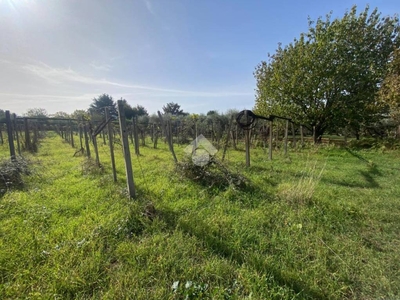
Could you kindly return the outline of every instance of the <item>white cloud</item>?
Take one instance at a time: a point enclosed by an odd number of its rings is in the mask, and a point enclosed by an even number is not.
[[[112,67],[111,65],[107,64],[97,63],[99,62],[94,61],[89,65],[96,70],[101,71],[111,71]]]
[[[200,91],[195,91],[176,89],[165,88],[134,84],[130,84],[112,81],[105,79],[100,79],[88,76],[82,75],[70,68],[66,69],[58,68],[53,68],[41,62],[34,64],[28,64],[21,67],[26,72],[27,72],[39,77],[53,84],[57,84],[78,83],[90,85],[105,85],[136,90],[148,91],[145,95],[153,97],[168,97],[172,96],[181,97],[223,97],[246,96],[252,95],[252,93],[245,92],[223,91],[204,92]]]

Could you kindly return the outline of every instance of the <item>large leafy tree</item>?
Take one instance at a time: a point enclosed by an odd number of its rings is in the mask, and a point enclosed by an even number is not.
[[[398,48],[393,52],[393,56],[390,61],[388,73],[382,84],[382,86],[379,92],[379,100],[381,101],[382,105],[386,105],[388,109],[391,118],[393,118],[397,125],[400,125],[400,49]]]
[[[386,73],[388,61],[395,47],[400,45],[398,16],[381,18],[380,13],[376,9],[369,13],[369,7],[359,14],[355,5],[343,18],[331,21],[331,15],[327,15],[326,19],[319,18],[316,22],[309,20],[309,31],[301,35],[286,47],[279,46],[275,53],[270,57],[268,62],[263,61],[256,68],[254,74],[257,81],[256,96],[256,111],[263,114],[278,114],[290,117],[296,122],[306,125],[310,130],[314,129],[316,140],[328,129],[333,130],[339,128],[350,127],[358,133],[360,125],[374,122],[380,115],[382,106],[378,105],[375,97]]]
[[[118,115],[115,102],[111,96],[107,94],[103,94],[95,98],[94,98],[90,106],[89,111],[94,114],[98,115],[99,114],[104,116],[105,114],[105,108],[107,107],[109,108],[109,112],[111,117],[117,117]]]

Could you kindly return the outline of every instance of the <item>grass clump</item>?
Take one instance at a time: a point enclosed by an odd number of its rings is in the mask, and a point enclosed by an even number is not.
[[[318,162],[316,162],[312,165],[307,167],[302,171],[299,179],[295,179],[289,182],[286,182],[279,184],[277,194],[279,198],[285,201],[290,204],[299,205],[303,205],[311,203],[317,186],[319,184],[322,174],[324,170],[324,167],[319,170],[317,168]]]

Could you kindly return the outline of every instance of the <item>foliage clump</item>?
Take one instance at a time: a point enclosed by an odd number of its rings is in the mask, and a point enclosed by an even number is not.
[[[30,175],[31,171],[29,165],[30,165],[30,161],[21,157],[16,160],[12,161],[8,160],[4,160],[0,162],[0,197],[4,195],[8,190],[22,188],[24,185],[23,175]]]

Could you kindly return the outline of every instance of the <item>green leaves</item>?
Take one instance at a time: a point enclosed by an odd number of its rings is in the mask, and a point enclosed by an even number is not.
[[[271,56],[268,62],[263,61],[256,68],[254,75],[257,81],[256,98],[256,111],[263,114],[282,114],[292,118],[296,122],[306,124],[311,128],[315,125],[316,137],[321,136],[327,128],[332,131],[349,126],[356,130],[362,125],[374,122],[379,117],[382,107],[376,104],[375,96],[386,73],[389,59],[394,48],[400,46],[399,31],[399,21],[397,17],[387,17],[382,19],[376,8],[370,15],[368,6],[359,15],[355,6],[342,17],[331,21],[331,14],[327,15],[325,20],[320,18],[315,22],[309,20],[309,32],[301,34],[299,38],[283,48],[279,45],[275,54]]]

